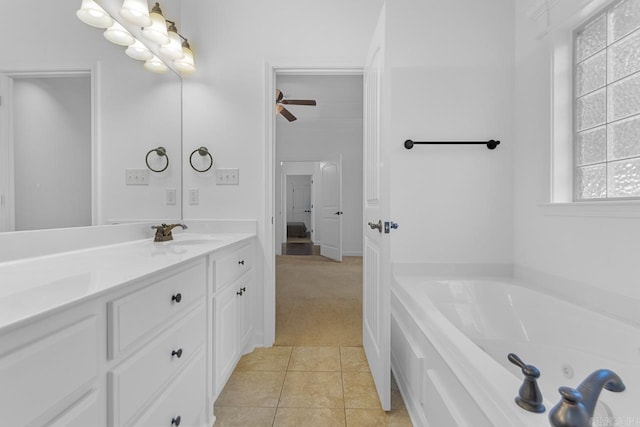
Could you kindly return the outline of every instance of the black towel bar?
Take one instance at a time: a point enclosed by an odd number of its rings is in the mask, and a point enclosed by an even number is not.
[[[415,144],[429,144],[427,145],[436,144],[458,145],[469,144],[476,144],[486,145],[488,149],[492,150],[496,148],[500,144],[500,140],[478,141],[421,141],[415,141],[408,139],[404,142],[404,147],[407,149],[412,149]]]

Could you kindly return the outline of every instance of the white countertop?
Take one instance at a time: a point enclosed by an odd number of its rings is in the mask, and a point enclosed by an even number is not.
[[[76,251],[0,263],[0,332],[4,332],[43,315],[55,312],[69,305],[95,297],[105,292],[139,279],[159,271],[191,260],[256,236],[251,233],[186,233],[176,232],[173,241],[155,243],[152,238]]]

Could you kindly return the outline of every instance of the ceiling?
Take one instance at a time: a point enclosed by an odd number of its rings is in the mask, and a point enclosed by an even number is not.
[[[363,108],[362,75],[302,75],[278,74],[276,80],[276,87],[283,92],[285,99],[314,99],[318,102],[316,106],[285,105],[287,109],[299,119],[291,123],[279,115],[276,119],[277,126],[301,126],[343,121],[362,120],[363,114]]]

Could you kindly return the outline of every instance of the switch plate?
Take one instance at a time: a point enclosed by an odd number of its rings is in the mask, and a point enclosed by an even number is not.
[[[199,203],[199,190],[197,189],[190,189],[189,192],[189,204],[192,205],[198,205]]]
[[[126,185],[149,185],[149,169],[125,169],[125,181]]]
[[[176,189],[166,189],[166,204],[169,205],[176,205]]]
[[[239,185],[239,168],[234,168],[222,169],[218,168],[220,169],[216,169],[216,185]]]

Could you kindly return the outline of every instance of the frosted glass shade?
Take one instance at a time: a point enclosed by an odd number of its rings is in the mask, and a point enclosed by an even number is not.
[[[185,57],[182,46],[182,41],[180,37],[177,33],[173,31],[169,31],[168,34],[170,41],[169,43],[160,47],[160,52],[170,58],[170,59],[177,60],[181,59]]]
[[[103,28],[108,28],[113,24],[113,20],[105,10],[92,0],[82,0],[81,8],[76,13],[77,17],[86,24],[94,27]]]
[[[123,27],[118,22],[114,22],[112,26],[107,29],[104,33],[104,37],[111,42],[115,44],[123,46],[127,46],[132,45],[136,41],[134,37]]]
[[[134,59],[141,60],[151,60],[154,56],[146,46],[141,42],[139,40],[135,40],[133,44],[128,47],[125,52],[128,56]]]
[[[144,28],[142,34],[147,40],[151,41],[160,45],[167,45],[170,41],[167,30],[166,22],[162,14],[155,12],[151,12],[150,16],[152,23],[151,25]]]
[[[185,56],[182,59],[174,60],[174,64],[176,68],[180,73],[185,75],[193,73],[195,71],[194,58],[193,53],[190,48],[188,43],[184,42],[182,46],[182,50]]]
[[[120,13],[122,17],[132,24],[142,27],[150,26],[152,23],[149,13],[148,5],[146,0],[124,0],[123,4],[120,10]]]
[[[160,74],[168,72],[168,68],[157,56],[153,56],[152,59],[146,61],[144,65],[144,68],[149,71],[155,73]]]

